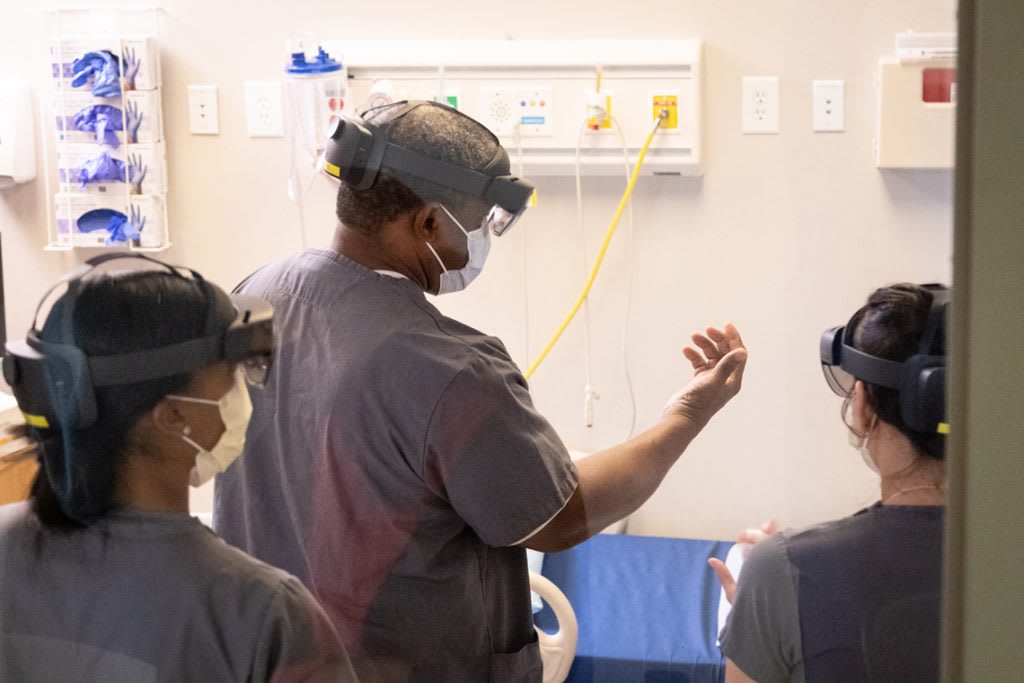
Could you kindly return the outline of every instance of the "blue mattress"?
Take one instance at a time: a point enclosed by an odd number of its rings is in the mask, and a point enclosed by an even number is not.
[[[576,657],[567,680],[576,683],[720,683],[724,678],[724,660],[716,643],[717,617],[720,587],[706,561],[712,556],[723,560],[732,544],[727,542],[601,534],[568,551],[545,555],[543,573],[565,593],[576,613],[579,624],[579,639]],[[547,605],[536,617],[536,624],[551,633],[558,625]]]

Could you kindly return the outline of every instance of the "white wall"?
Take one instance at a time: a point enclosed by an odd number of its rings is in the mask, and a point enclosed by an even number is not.
[[[227,287],[254,268],[300,247],[296,207],[285,198],[285,140],[246,138],[241,83],[280,77],[284,42],[291,32],[313,29],[326,39],[525,39],[702,38],[705,42],[705,178],[643,178],[635,195],[634,288],[628,346],[641,427],[653,422],[668,396],[688,379],[688,365],[679,352],[692,330],[731,319],[741,330],[751,352],[743,393],[700,436],[648,504],[632,517],[634,533],[723,538],[772,515],[798,525],[843,515],[873,500],[873,479],[847,444],[836,398],[825,387],[816,356],[822,329],[844,322],[875,286],[898,280],[950,280],[952,175],[947,172],[881,172],[873,167],[874,67],[899,30],[950,31],[955,27],[951,0],[718,2],[637,0],[601,15],[601,3],[520,1],[497,13],[455,0],[380,3],[304,2],[252,5],[192,0],[166,0],[163,36],[164,111],[169,144],[171,248],[166,258],[190,265]],[[443,310],[504,338],[517,360],[539,350],[577,294],[584,275],[571,178],[539,180],[540,205],[510,234],[495,243],[487,269],[470,291],[440,301]],[[594,428],[582,427],[583,374],[581,325],[578,321],[534,377],[535,401],[573,447],[593,450],[620,440],[629,428],[622,341],[630,263],[624,255],[629,240],[623,224],[590,299],[594,377],[600,399]],[[86,254],[42,253],[46,233],[44,184],[38,182],[0,193],[9,334],[20,334],[44,288]],[[44,18],[13,0],[1,0],[0,77],[31,78],[38,98],[47,96]],[[778,75],[781,80],[781,133],[775,137],[740,134],[740,80],[743,75]],[[817,136],[811,132],[810,83],[819,78],[846,80],[846,133]],[[221,136],[189,136],[184,95],[188,83],[214,83],[220,88]],[[606,178],[585,180],[587,248],[591,260],[621,191],[622,180]],[[306,213],[312,243],[325,245],[333,228],[331,187],[324,180],[308,203]],[[208,491],[197,498],[199,508],[210,506]]]

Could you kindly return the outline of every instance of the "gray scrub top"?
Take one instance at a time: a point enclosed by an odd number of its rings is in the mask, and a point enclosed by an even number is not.
[[[244,455],[216,481],[215,527],[228,541],[302,578],[321,602],[349,650],[361,679],[443,681],[540,680],[541,664],[533,625],[525,550],[514,546],[557,514],[577,487],[578,474],[556,432],[534,408],[525,380],[500,341],[442,315],[412,281],[377,273],[331,251],[310,250],[261,269],[239,286],[238,291],[268,299],[274,307],[277,344],[275,362],[266,389],[252,392],[254,409]]]
[[[852,516],[805,529],[775,534],[755,546],[741,569],[736,600],[721,637],[721,651],[749,676],[761,683],[851,683],[863,681],[938,681],[939,623],[942,554],[943,508],[931,506],[874,505]]]
[[[328,620],[299,581],[230,547],[197,520],[185,514],[124,511],[112,514],[86,529],[63,532],[42,526],[26,502],[0,507],[0,682],[53,683],[60,681],[102,681],[106,683],[150,683],[180,681],[255,682],[354,681],[349,660]]]

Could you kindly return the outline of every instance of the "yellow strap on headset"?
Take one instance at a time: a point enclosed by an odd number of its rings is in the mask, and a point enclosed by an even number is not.
[[[28,414],[29,413],[23,413],[26,424],[33,427],[43,429],[48,429],[50,426],[48,421],[45,416]]]
[[[340,167],[325,160],[325,170],[331,175],[337,178],[340,178]]]
[[[947,435],[950,433],[950,424],[943,422],[939,422],[937,429],[937,433]]]

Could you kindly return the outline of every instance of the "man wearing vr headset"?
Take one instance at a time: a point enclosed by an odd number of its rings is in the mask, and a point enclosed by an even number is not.
[[[238,290],[270,300],[277,313],[279,354],[272,373],[273,389],[257,399],[245,457],[217,481],[215,525],[228,541],[300,576],[321,601],[351,652],[360,678],[370,681],[541,681],[541,659],[533,626],[525,548],[549,551],[570,547],[638,508],[710,417],[738,391],[747,352],[733,327],[695,336],[703,352],[687,350],[697,378],[670,402],[661,421],[634,440],[574,464],[554,429],[533,407],[526,382],[501,342],[441,314],[424,296],[462,290],[481,272],[492,238],[504,234],[524,211],[533,187],[511,175],[508,155],[487,128],[452,108],[425,102],[402,102],[369,112],[361,119],[341,118],[326,148],[326,172],[341,181],[337,199],[338,225],[331,250],[311,250],[263,268],[245,281]]]
[[[224,470],[241,452],[251,411],[246,383],[263,386],[273,351],[272,310],[263,300],[230,296],[195,273],[130,253],[96,256],[62,282],[68,288],[53,304],[41,329],[34,322],[24,341],[7,343],[2,369],[37,444],[40,467],[27,502],[0,507],[0,681],[345,681],[355,679],[349,662],[328,619],[301,582],[223,543],[188,512],[189,490]],[[96,266],[140,260],[159,269],[95,273]]]
[[[844,327],[828,329],[821,338],[821,362],[829,387],[844,399],[842,414],[850,434],[850,441],[880,480],[880,502],[847,518],[803,530],[774,533],[756,544],[743,565],[738,588],[729,571],[719,560],[710,561],[734,604],[720,642],[727,659],[726,683],[799,681],[836,683],[870,681],[938,681],[943,507],[945,482],[944,441],[948,428],[944,410],[946,287],[903,284],[878,289]]]

